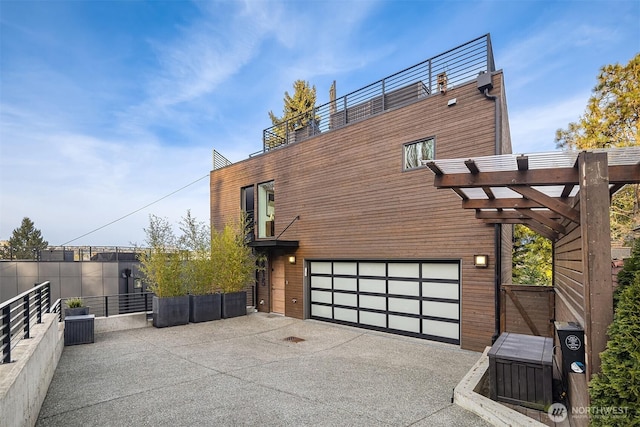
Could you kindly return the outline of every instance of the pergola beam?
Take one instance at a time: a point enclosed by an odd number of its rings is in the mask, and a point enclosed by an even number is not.
[[[510,185],[507,187],[517,192],[527,198],[535,201],[543,205],[549,209],[561,215],[575,223],[580,224],[580,212],[564,203],[559,201],[552,197],[548,196],[541,192],[527,186],[518,185],[514,186]]]

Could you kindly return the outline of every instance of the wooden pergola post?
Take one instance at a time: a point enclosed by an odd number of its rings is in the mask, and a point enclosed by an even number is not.
[[[583,152],[578,155],[578,161],[580,184],[580,222],[582,229],[582,251],[584,282],[583,295],[584,300],[586,367],[587,380],[591,379],[592,374],[600,371],[600,353],[605,350],[607,342],[607,329],[613,320],[610,234],[609,200],[610,200],[608,162],[607,153]]]

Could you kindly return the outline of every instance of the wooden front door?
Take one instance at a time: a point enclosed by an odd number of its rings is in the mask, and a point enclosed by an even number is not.
[[[271,278],[270,282],[271,286],[271,311],[275,313],[284,314],[285,310],[285,276],[284,257],[280,255],[276,256],[274,255],[272,259],[271,268]]]

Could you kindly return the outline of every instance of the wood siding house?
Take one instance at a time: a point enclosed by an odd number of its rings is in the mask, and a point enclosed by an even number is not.
[[[484,48],[479,76],[472,59],[466,60],[468,70],[456,75],[449,64],[436,69],[442,54],[419,64],[425,76],[385,91],[389,78],[381,80],[382,92],[351,102],[348,96],[331,100],[323,114],[316,112],[316,125],[302,132],[265,132],[265,150],[245,160],[213,170],[210,174],[211,225],[218,228],[246,212],[253,224],[252,246],[266,254],[267,268],[257,278],[252,301],[258,310],[299,318],[312,318],[457,344],[466,349],[481,351],[500,333],[495,309],[499,303],[499,285],[511,282],[511,225],[486,224],[476,219],[473,211],[460,209],[460,198],[451,191],[439,191],[433,186],[434,174],[424,165],[426,160],[511,154],[511,148],[503,73],[494,67],[489,35],[478,39]],[[474,265],[475,255],[489,255],[486,269]],[[282,143],[267,142],[267,135],[277,135]],[[466,44],[442,55],[455,55]]]

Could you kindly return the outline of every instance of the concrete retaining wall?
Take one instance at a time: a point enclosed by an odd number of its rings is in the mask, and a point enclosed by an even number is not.
[[[31,326],[31,338],[21,340],[12,351],[12,359],[16,362],[0,365],[0,405],[1,423],[3,427],[34,426],[37,420],[40,410],[64,347],[63,330],[59,323],[57,314],[43,314],[43,323]]]
[[[151,323],[147,321],[147,314],[146,312],[136,313],[118,315],[106,317],[95,317],[94,328],[95,333],[111,332],[116,331],[140,328],[150,326]]]

